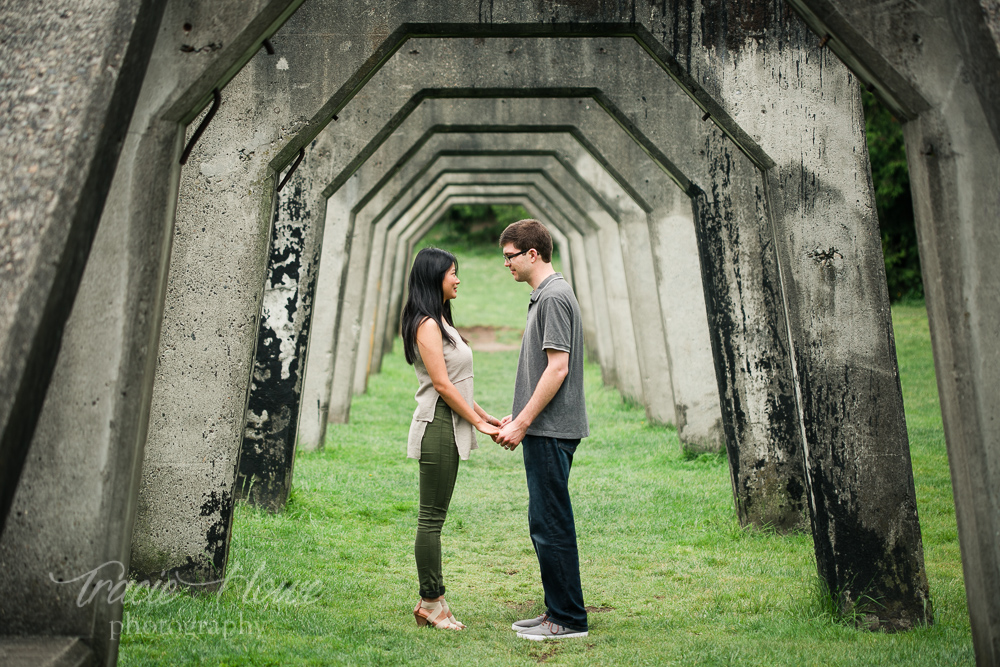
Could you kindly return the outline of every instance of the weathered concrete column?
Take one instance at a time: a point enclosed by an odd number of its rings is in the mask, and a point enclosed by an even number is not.
[[[237,481],[237,497],[273,511],[281,510],[287,501],[291,488],[301,391],[323,229],[313,217],[318,211],[306,205],[302,195],[310,188],[304,181],[310,177],[304,172],[292,176],[278,197],[255,353]]]
[[[272,82],[274,61],[262,59],[242,71],[226,89],[217,117],[195,148],[182,176],[143,472],[132,549],[131,573],[136,579],[159,579],[163,573],[184,583],[201,584],[220,581],[226,568],[238,457],[244,429],[246,405],[271,228],[274,176],[266,164],[272,139],[280,137],[280,118],[272,122],[272,105],[261,108],[259,88]]]
[[[121,586],[128,566],[155,361],[178,181],[183,129],[169,112],[183,113],[183,98],[195,104],[210,90],[215,79],[246,56],[245,52],[259,36],[253,22],[273,23],[267,12],[282,3],[214,3],[210,10],[173,1],[167,5],[159,32],[142,37],[156,43],[145,77],[132,71],[133,86],[142,85],[90,254],[66,328],[56,366],[14,505],[12,520],[0,540],[0,624],[6,632],[79,635],[100,664],[115,664],[119,633],[112,632],[122,615]],[[215,39],[227,46],[194,60],[179,48],[190,37]],[[201,21],[207,11],[219,22]],[[91,571],[97,578],[88,587],[86,581]],[[32,664],[44,663],[39,652]],[[59,641],[52,650],[65,648]]]
[[[926,576],[879,233],[867,155],[860,90],[854,77],[825,51],[813,52],[819,39],[794,25],[787,25],[784,55],[795,51],[807,64],[818,58],[823,68],[800,69],[795,94],[772,99],[765,115],[752,108],[738,114],[753,135],[760,135],[776,165],[766,170],[764,188],[773,231],[796,380],[796,393],[805,447],[812,525],[819,572],[845,611],[864,611],[871,626],[904,629],[933,621]],[[779,84],[777,71],[747,64],[737,66],[735,85],[762,89]],[[813,125],[808,130],[791,120],[796,116],[808,117]],[[864,605],[865,597],[880,601],[876,609]]]
[[[996,44],[1000,31],[996,12],[990,22],[983,3],[963,0],[922,3],[919,8],[902,5],[852,5],[835,1],[796,0],[792,3],[815,31],[831,35],[829,45],[905,122],[904,131],[941,406],[950,464],[968,604],[978,664],[1000,664],[1000,493],[1000,426],[995,418],[995,399],[1000,381],[1000,357],[997,353],[997,333],[1000,329],[1000,268],[996,261],[1000,246],[996,222],[1000,217],[996,191],[1000,176],[1000,55]]]
[[[2,97],[6,117],[0,127],[3,178],[0,187],[4,210],[0,233],[0,341],[0,533],[3,529],[56,362],[65,323],[71,311],[150,55],[165,1],[126,0],[105,3],[71,0],[57,10],[30,2],[8,2],[0,11],[4,45],[0,59],[6,77]]]

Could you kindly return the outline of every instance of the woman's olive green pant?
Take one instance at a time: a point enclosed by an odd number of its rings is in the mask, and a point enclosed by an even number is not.
[[[435,598],[445,594],[442,571],[440,536],[455,485],[459,463],[459,456],[455,440],[451,409],[440,397],[436,405],[434,420],[427,425],[421,445],[419,485],[420,502],[417,531],[414,550],[421,598]]]

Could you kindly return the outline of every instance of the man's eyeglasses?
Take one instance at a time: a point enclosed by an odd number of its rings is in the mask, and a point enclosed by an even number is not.
[[[530,249],[525,250],[515,253],[507,254],[503,252],[503,256],[506,262],[510,262],[515,258],[519,256],[523,255],[530,251]]]

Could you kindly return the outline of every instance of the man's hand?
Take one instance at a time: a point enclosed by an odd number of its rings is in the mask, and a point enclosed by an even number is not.
[[[500,444],[506,449],[513,451],[521,442],[526,433],[527,425],[522,425],[520,421],[516,420],[512,420],[508,417],[503,420],[501,428],[496,440]]]
[[[512,421],[512,415],[507,415],[500,420],[498,425],[501,429]],[[502,445],[505,449],[509,449],[508,445],[500,441],[500,433],[491,437],[497,443]]]

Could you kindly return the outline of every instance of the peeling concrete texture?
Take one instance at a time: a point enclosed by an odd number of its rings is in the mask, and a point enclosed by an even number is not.
[[[246,425],[239,462],[237,494],[251,503],[277,512],[283,508],[290,493],[305,359],[323,228],[311,220],[313,212],[304,206],[303,191],[307,188],[301,178],[294,178],[285,187],[279,197],[272,236],[246,419]]]
[[[1000,217],[1000,202],[996,194],[1000,176],[1000,7],[995,0],[936,0],[913,6],[903,3],[859,4],[830,0],[792,0],[814,30],[831,35],[830,48],[854,68],[899,117],[910,120],[904,126],[922,268],[943,419],[951,470],[972,634],[978,664],[1000,664],[1000,492],[1000,423],[995,419],[997,388],[1000,384],[1000,356],[997,351],[1000,311],[995,303],[1000,292],[1000,234],[996,222]]]

